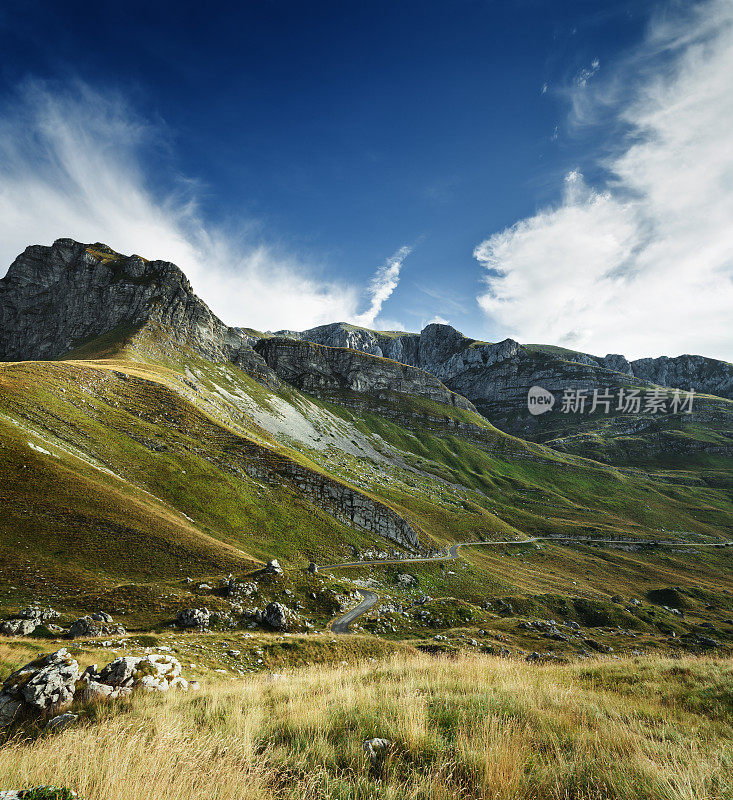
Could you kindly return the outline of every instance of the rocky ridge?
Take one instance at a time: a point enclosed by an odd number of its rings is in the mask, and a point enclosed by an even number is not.
[[[497,343],[485,343],[466,337],[450,325],[434,323],[428,325],[419,333],[381,332],[360,328],[344,323],[332,323],[300,332],[284,331],[276,333],[333,347],[345,347],[392,359],[427,371],[444,381],[450,381],[466,371],[489,367],[526,356],[541,355],[560,362],[581,364],[623,374],[643,382],[704,392],[733,399],[733,364],[703,356],[686,354],[675,357],[644,358],[630,361],[620,354],[610,354],[602,357],[556,348],[521,344],[509,338]]]
[[[306,341],[296,341],[286,338],[264,338],[255,345],[255,349],[278,377],[302,391],[317,395],[325,395],[346,390],[379,396],[387,392],[423,397],[436,402],[475,412],[474,406],[465,398],[449,390],[433,375],[421,369],[393,360],[343,347],[324,346]]]
[[[393,415],[400,403],[383,402],[404,393],[465,410],[478,411],[503,430],[530,439],[549,442],[567,435],[567,416],[558,412],[563,389],[594,390],[632,388],[648,390],[659,384],[733,399],[733,364],[694,355],[629,361],[616,353],[601,357],[543,345],[522,345],[511,338],[492,344],[467,338],[448,324],[429,324],[421,333],[377,332],[340,322],[299,332],[282,331],[275,335],[227,326],[195,294],[183,272],[172,263],[122,255],[103,244],[82,244],[69,239],[58,239],[51,247],[31,246],[15,260],[0,284],[0,360],[40,360],[57,358],[89,342],[131,337],[134,341],[151,341],[164,349],[176,343],[189,347],[209,360],[234,363],[271,389],[280,389],[285,382],[301,390],[357,407],[375,396]],[[535,417],[527,410],[527,392],[531,386],[542,386],[556,396],[553,412]]]
[[[693,355],[629,361],[622,356],[611,354],[601,358],[577,352],[539,345],[523,345],[511,339],[492,344],[477,341],[466,337],[449,325],[429,324],[420,334],[372,331],[342,323],[335,323],[300,332],[278,332],[294,339],[310,341],[330,347],[348,348],[399,361],[432,374],[454,392],[470,400],[481,413],[497,426],[507,431],[529,437],[541,436],[553,415],[535,416],[528,413],[526,402],[528,390],[533,386],[541,386],[553,393],[559,402],[565,387],[593,392],[607,388],[613,391],[626,387],[648,390],[658,385],[712,394],[725,398],[733,398],[733,367],[730,363]],[[261,349],[263,340],[255,347]]]
[[[251,348],[252,338],[239,329],[226,326],[194,292],[184,273],[173,263],[158,260],[150,261],[137,255],[122,256],[103,244],[83,244],[70,239],[59,239],[50,246],[32,245],[17,257],[0,283],[0,361],[45,360],[56,358],[91,340],[117,330],[131,330],[149,323],[163,326],[167,335],[214,361],[231,360],[265,382],[277,382],[262,360]]]

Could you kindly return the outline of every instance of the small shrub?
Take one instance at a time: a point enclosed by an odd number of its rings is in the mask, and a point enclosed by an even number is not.
[[[62,787],[63,788],[50,787],[38,787],[22,793],[21,796],[24,800],[74,800],[76,794],[68,788]]]

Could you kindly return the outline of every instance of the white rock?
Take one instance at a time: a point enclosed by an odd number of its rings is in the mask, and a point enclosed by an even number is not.
[[[391,747],[392,742],[384,738],[373,738],[364,741],[362,746],[364,751],[369,757],[372,763],[376,763],[386,752]]]
[[[56,716],[49,720],[47,728],[59,732],[78,719],[78,715],[76,714],[67,712]]]

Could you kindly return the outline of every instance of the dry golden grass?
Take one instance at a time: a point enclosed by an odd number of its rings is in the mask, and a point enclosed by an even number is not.
[[[86,800],[187,800],[200,797],[216,800],[270,800],[274,798],[371,798],[453,800],[458,798],[629,799],[697,800],[730,798],[733,784],[732,663],[711,659],[613,661],[536,667],[515,661],[469,656],[453,660],[399,656],[387,661],[343,668],[314,667],[285,673],[279,678],[263,676],[203,687],[198,693],[135,697],[128,705],[88,708],[83,723],[57,734],[24,741],[16,737],[0,749],[0,787],[52,784],[72,786]],[[377,735],[395,742],[389,755],[376,769],[362,753],[362,741]]]

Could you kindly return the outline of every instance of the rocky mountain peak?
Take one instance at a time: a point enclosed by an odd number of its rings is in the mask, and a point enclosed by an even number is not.
[[[117,330],[132,330],[152,322],[164,328],[167,337],[213,360],[234,360],[259,378],[277,381],[250,346],[250,338],[240,330],[226,326],[194,292],[185,274],[173,262],[149,260],[137,255],[126,256],[101,243],[86,244],[65,238],[56,240],[51,246],[34,245],[27,248],[13,263],[0,283],[0,361],[55,359],[91,340]]]
[[[466,348],[466,337],[449,324],[432,323],[423,328],[420,334],[420,342],[419,351],[421,363],[436,363],[440,361],[445,361],[452,356]]]

